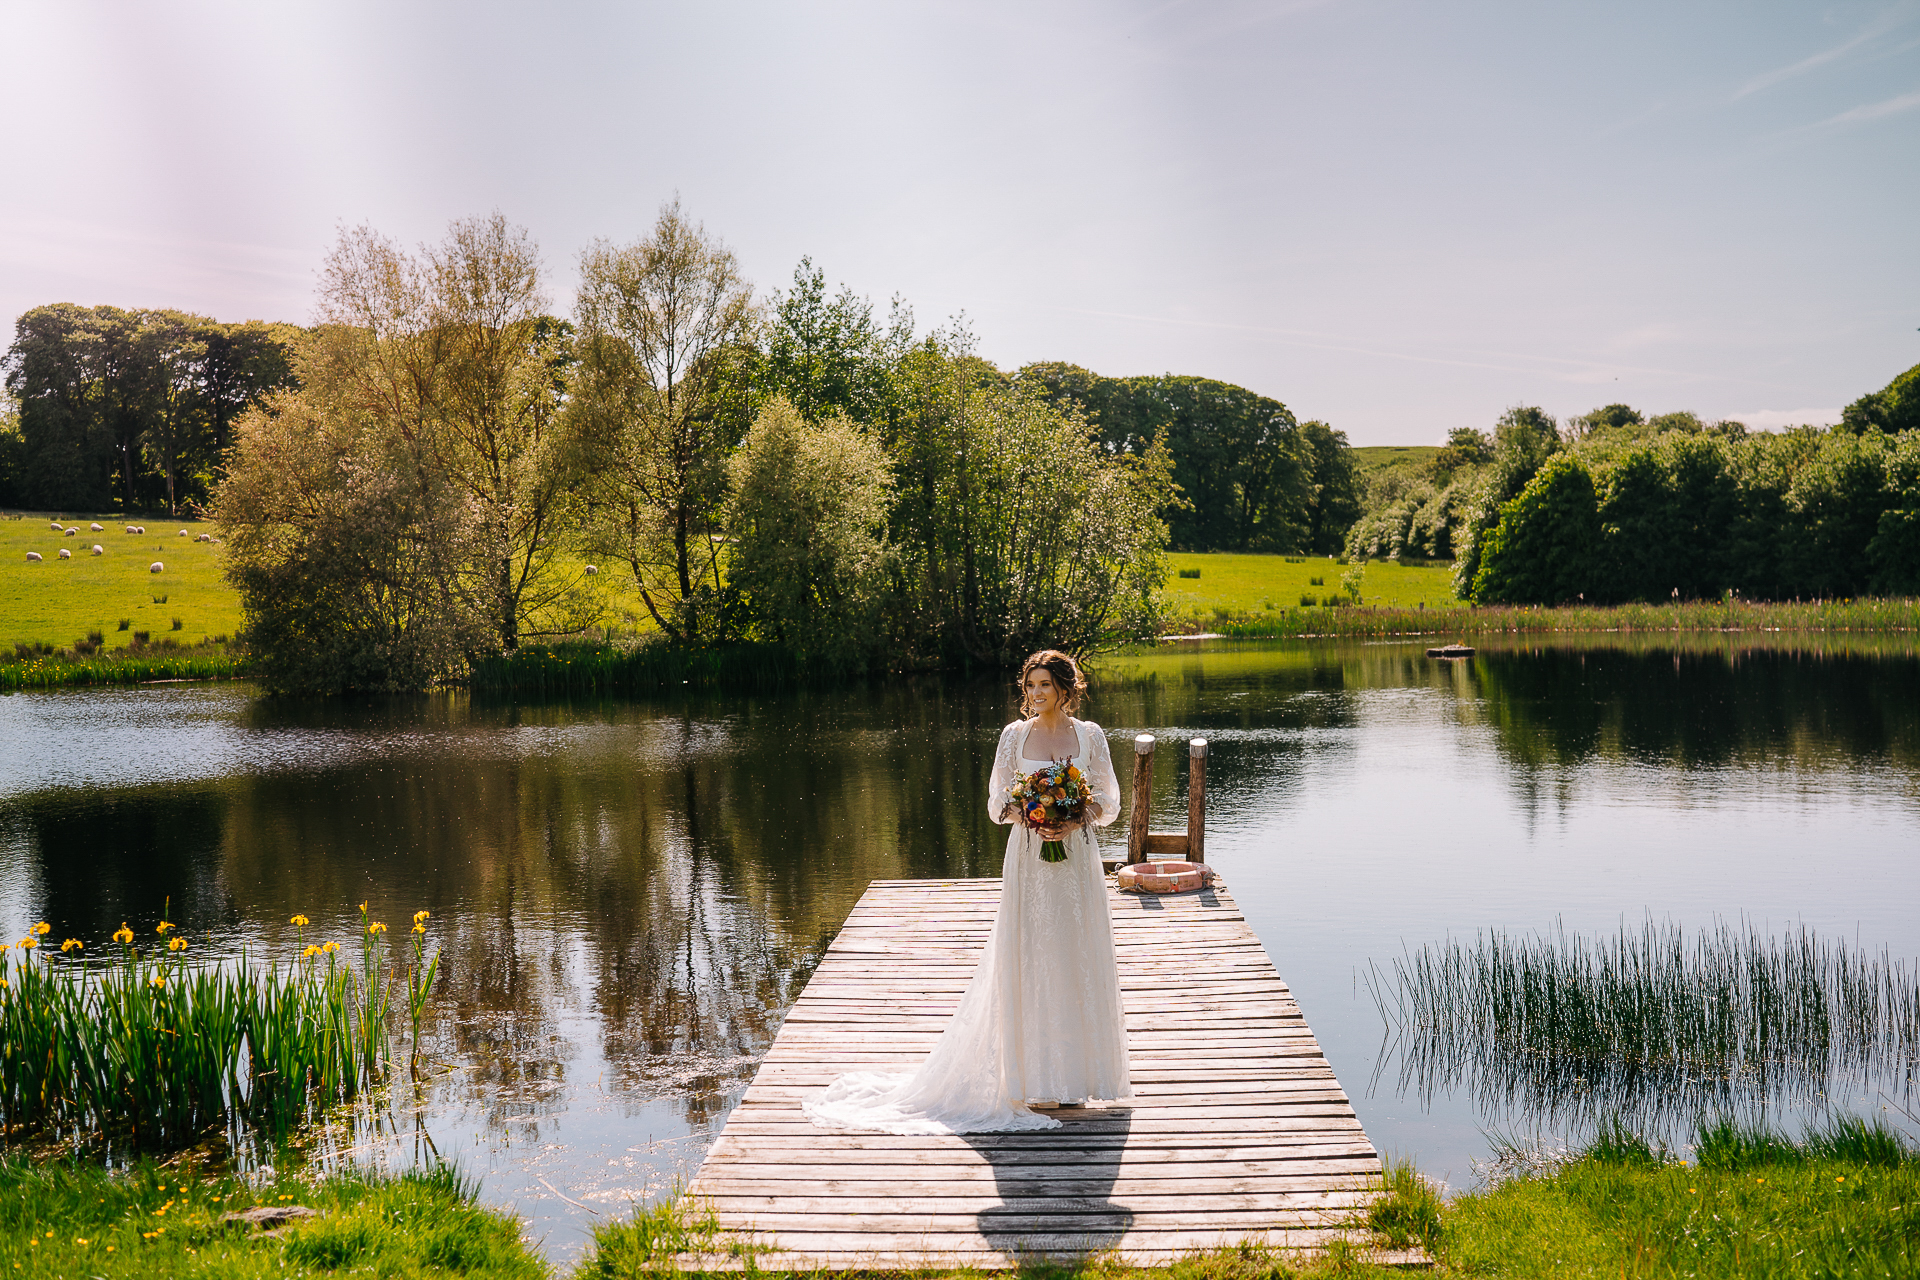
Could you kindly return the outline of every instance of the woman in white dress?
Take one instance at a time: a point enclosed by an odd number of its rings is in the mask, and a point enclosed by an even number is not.
[[[1072,658],[1050,649],[1031,656],[1022,667],[1020,685],[1026,717],[1002,730],[990,779],[988,809],[996,822],[1013,824],[1004,859],[1001,897],[983,956],[955,1013],[927,1058],[912,1075],[859,1073],[841,1076],[803,1109],[816,1125],[912,1134],[995,1132],[1058,1127],[1043,1111],[1057,1105],[1132,1098],[1105,874],[1090,826],[1108,826],[1119,813],[1119,790],[1105,735],[1097,724],[1072,718],[1086,685]],[[1010,796],[1015,777],[1070,758],[1091,783],[1085,819],[1057,826],[1029,827]],[[1040,848],[1046,840],[1062,840],[1067,860],[1043,862]]]

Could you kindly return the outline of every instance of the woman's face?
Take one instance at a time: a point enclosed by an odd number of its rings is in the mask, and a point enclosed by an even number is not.
[[[1054,709],[1058,703],[1059,695],[1050,673],[1044,668],[1036,668],[1026,676],[1024,688],[1027,707],[1031,714],[1038,715]]]

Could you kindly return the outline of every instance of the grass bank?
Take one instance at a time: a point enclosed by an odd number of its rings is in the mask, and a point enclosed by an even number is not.
[[[1361,605],[1400,608],[1435,608],[1457,603],[1451,584],[1451,562],[1375,561],[1360,565],[1345,564],[1328,557],[1217,553],[1199,554],[1175,553],[1168,555],[1170,573],[1163,594],[1168,618],[1211,618],[1217,616],[1256,616],[1311,607],[1349,598],[1348,581],[1357,588]]]
[[[1529,635],[1558,633],[1755,632],[1920,633],[1920,598],[1792,602],[1707,601],[1607,606],[1475,606],[1455,603],[1442,607],[1390,607],[1369,605],[1282,609],[1252,613],[1217,612],[1207,617],[1169,618],[1170,634],[1204,630],[1239,638],[1278,638],[1424,636]]]
[[[229,1175],[208,1175],[190,1166],[146,1164],[112,1174],[96,1165],[28,1162],[16,1157],[0,1161],[0,1272],[75,1280],[96,1276],[130,1280],[177,1280],[185,1275],[248,1278],[372,1274],[397,1280],[454,1275],[539,1280],[550,1271],[521,1238],[521,1225],[511,1214],[478,1206],[473,1187],[446,1168],[387,1177],[349,1171],[311,1180],[287,1174],[261,1182]],[[270,1234],[247,1224],[223,1221],[224,1214],[291,1205],[316,1211]]]
[[[552,645],[527,645],[514,652],[488,658],[473,666],[469,687],[477,694],[501,696],[619,696],[642,695],[684,688],[766,690],[789,688],[812,681],[830,682],[850,674],[844,671],[807,666],[779,645],[745,643],[689,650],[654,640],[629,648],[597,641],[568,641]]]
[[[247,657],[244,649],[221,638],[188,647],[163,641],[111,650],[87,636],[74,648],[58,649],[49,644],[16,644],[10,654],[0,655],[0,692],[78,686],[129,686],[164,681],[238,679],[247,675]]]

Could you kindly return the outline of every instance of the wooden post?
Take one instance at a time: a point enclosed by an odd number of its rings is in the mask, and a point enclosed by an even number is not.
[[[1208,745],[1206,738],[1190,739],[1190,771],[1188,787],[1189,806],[1187,836],[1187,860],[1193,863],[1204,863],[1205,784],[1205,769]]]
[[[1151,734],[1142,734],[1135,737],[1136,760],[1132,784],[1132,805],[1129,825],[1127,862],[1138,863],[1145,860],[1151,799],[1151,785],[1155,739]]]

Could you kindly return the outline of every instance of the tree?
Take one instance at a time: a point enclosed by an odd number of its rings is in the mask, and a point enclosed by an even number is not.
[[[486,618],[500,648],[512,650],[534,617],[557,609],[556,631],[577,629],[573,600],[580,580],[559,572],[554,558],[570,522],[583,462],[569,423],[561,422],[562,372],[569,361],[568,328],[548,315],[536,247],[527,232],[496,215],[453,222],[442,242],[410,255],[366,226],[345,233],[323,269],[315,358],[301,378],[321,380],[332,409],[375,417],[405,447],[421,488],[446,485],[463,498],[443,559],[463,602]]]
[[[891,411],[894,366],[912,339],[913,313],[896,297],[888,326],[884,330],[874,321],[871,304],[845,287],[831,301],[825,296],[824,274],[805,257],[795,270],[791,291],[775,295],[765,335],[765,349],[760,380],[765,394],[781,396],[809,422],[819,422],[838,412],[858,423],[874,424],[886,421]]]
[[[727,458],[743,426],[724,409],[730,363],[744,356],[737,348],[752,336],[751,293],[730,250],[684,216],[677,200],[662,208],[650,238],[622,248],[596,241],[581,257],[577,308],[579,366],[572,407],[594,452],[595,543],[627,563],[650,613],[664,632],[682,643],[713,637],[718,631]]]
[[[885,449],[876,437],[840,413],[812,425],[786,399],[777,397],[763,409],[729,465],[733,490],[727,520],[735,539],[728,568],[728,590],[740,599],[757,635],[789,647],[802,660],[824,659],[842,666],[863,664],[878,648],[877,625],[887,567],[886,527],[893,481]]]
[[[1585,464],[1576,457],[1561,455],[1546,461],[1517,497],[1502,505],[1498,521],[1485,536],[1471,597],[1478,602],[1559,604],[1593,592],[1596,583],[1595,556],[1600,531],[1593,479]]]
[[[1313,554],[1333,554],[1343,549],[1346,533],[1362,514],[1359,477],[1346,436],[1315,419],[1299,426],[1299,444],[1305,460],[1306,518],[1303,539],[1293,548]]]
[[[176,312],[141,313],[138,333],[142,360],[151,370],[149,420],[142,433],[141,444],[145,458],[164,479],[168,515],[178,515],[184,472],[212,462],[211,416],[204,390],[204,370],[207,348],[195,318]]]
[[[1920,428],[1920,364],[1897,376],[1887,387],[1857,399],[1843,411],[1842,427],[1855,434],[1876,430],[1890,434],[1905,432]]]
[[[1506,411],[1496,423],[1493,440],[1493,455],[1474,498],[1470,501],[1467,519],[1455,539],[1454,587],[1461,596],[1474,599],[1482,541],[1500,520],[1504,505],[1519,495],[1548,458],[1560,448],[1561,440],[1554,419],[1536,406],[1516,406]]]

